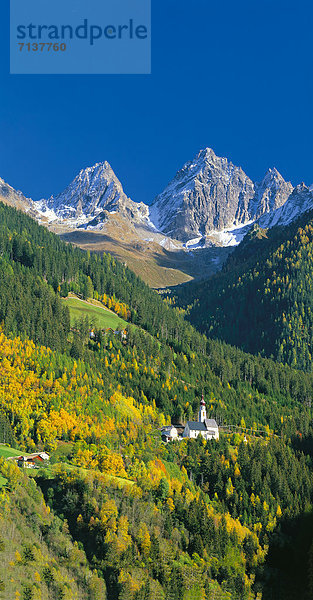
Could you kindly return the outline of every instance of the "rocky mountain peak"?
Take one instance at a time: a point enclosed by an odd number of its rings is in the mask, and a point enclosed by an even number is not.
[[[150,213],[151,220],[159,230],[184,242],[201,237],[209,237],[213,234],[227,229],[243,226],[255,220],[263,214],[279,207],[286,201],[293,188],[291,184],[286,182],[276,169],[269,169],[260,183],[255,183],[246,175],[241,167],[235,165],[225,157],[218,157],[211,148],[205,148],[198,153],[192,161],[186,163],[161,194],[157,196],[151,206]]]
[[[304,213],[313,209],[313,190],[310,190],[303,182],[294,188],[288,198],[287,201],[276,210],[264,214],[259,220],[260,227],[269,228],[275,226],[283,226],[287,225],[298,218]]]
[[[294,189],[295,194],[296,193],[299,193],[308,191],[312,190],[303,182],[299,183]]]
[[[214,164],[214,161],[218,158],[212,148],[207,147],[199,151],[198,155],[196,155],[196,161],[202,161],[208,163]]]
[[[108,214],[118,212],[129,216],[135,220],[148,213],[147,205],[135,203],[125,194],[121,184],[108,161],[96,163],[92,166],[82,169],[65,190],[56,196],[51,196],[48,201],[43,200],[38,203],[38,210],[51,221],[56,220],[65,220],[77,224],[77,226],[86,225],[90,222],[98,226],[107,219]]]
[[[255,205],[254,207],[255,219],[267,213],[274,211],[282,206],[287,200],[293,190],[293,186],[290,182],[286,182],[282,176],[276,168],[269,168],[262,181],[255,184],[255,189],[256,193],[254,201]]]
[[[81,170],[78,174],[65,190],[55,197],[51,197],[48,202],[50,208],[54,210],[56,214],[64,218],[71,217],[77,218],[83,214],[91,214],[98,208],[103,208],[109,204],[115,204],[124,194],[122,186],[108,162],[102,162]]]
[[[267,184],[271,182],[284,181],[282,176],[276,168],[276,167],[272,168],[269,168],[266,172],[264,177],[261,183],[263,184]]]
[[[106,161],[102,162],[98,162],[93,165],[86,168],[82,169],[72,183],[75,184],[79,181],[83,181],[89,185],[93,183],[100,184],[104,180],[112,180],[116,183],[121,186],[120,182],[116,176],[110,164]]]

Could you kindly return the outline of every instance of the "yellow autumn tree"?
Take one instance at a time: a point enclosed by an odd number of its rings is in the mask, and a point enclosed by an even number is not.
[[[151,541],[149,532],[146,523],[142,522],[140,524],[137,538],[140,546],[140,548],[143,554],[147,556],[149,553],[151,545]]]

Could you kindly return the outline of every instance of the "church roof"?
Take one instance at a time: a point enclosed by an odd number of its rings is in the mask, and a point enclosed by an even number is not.
[[[207,429],[212,428],[218,428],[218,426],[215,420],[213,419],[205,419],[205,424]]]
[[[205,419],[205,421],[204,422],[192,421],[188,421],[186,425],[188,425],[190,430],[197,431],[206,431],[214,429],[218,429],[218,425],[214,419]]]
[[[207,429],[205,425],[205,423],[194,421],[188,421],[187,424],[188,425],[190,430],[202,431],[206,431]]]

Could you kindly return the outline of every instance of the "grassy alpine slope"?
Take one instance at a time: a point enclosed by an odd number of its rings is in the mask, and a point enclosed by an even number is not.
[[[75,297],[62,298],[62,303],[69,309],[70,317],[70,321],[72,326],[79,320],[87,318],[88,322],[94,324],[95,327],[99,329],[115,329],[127,326],[127,322],[121,319],[115,314],[104,307],[93,303],[87,300],[82,300]]]

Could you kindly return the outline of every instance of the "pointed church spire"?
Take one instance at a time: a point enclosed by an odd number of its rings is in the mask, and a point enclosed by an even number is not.
[[[206,418],[206,407],[203,391],[201,400],[200,405],[198,416],[198,421],[200,422],[204,422]]]

